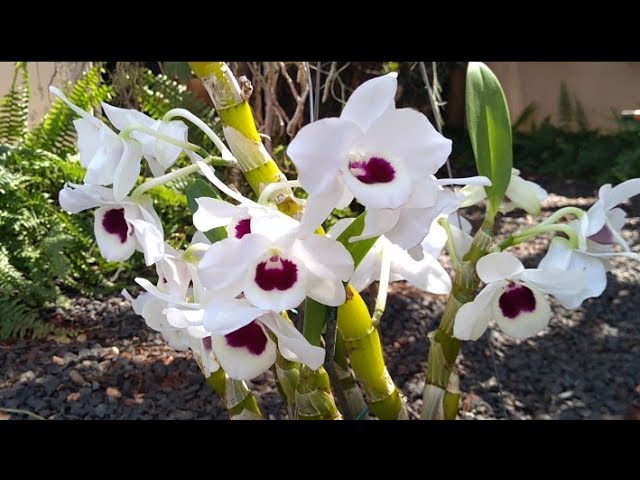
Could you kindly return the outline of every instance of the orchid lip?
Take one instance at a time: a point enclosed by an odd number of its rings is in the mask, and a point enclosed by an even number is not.
[[[268,340],[262,327],[254,321],[229,334],[225,335],[225,340],[230,347],[239,348],[245,348],[253,355],[257,356],[261,354],[265,351]]]
[[[240,239],[244,237],[244,235],[251,233],[251,218],[247,218],[239,221],[235,226],[234,230],[234,234],[235,238]]]
[[[111,209],[106,212],[102,220],[102,224],[107,233],[117,235],[122,243],[126,243],[129,230],[128,224],[124,216],[124,208],[119,208],[117,209]]]
[[[390,183],[395,179],[396,171],[390,162],[384,158],[379,156],[372,156],[367,160],[358,160],[349,162],[349,170],[353,176],[363,183],[369,185]]]
[[[504,317],[511,319],[517,318],[520,314],[533,312],[536,308],[536,301],[534,293],[530,288],[523,284],[517,284],[510,281],[505,291],[500,295],[499,302],[500,310]]]
[[[255,281],[259,287],[266,291],[277,290],[282,291],[287,290],[295,285],[298,279],[298,268],[296,264],[290,260],[284,259],[275,253],[270,256],[266,262],[261,262],[256,266]]]

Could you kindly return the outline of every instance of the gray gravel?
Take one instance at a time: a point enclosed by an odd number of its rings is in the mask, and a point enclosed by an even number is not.
[[[605,419],[638,418],[640,409],[640,267],[629,260],[616,258],[607,289],[600,298],[586,301],[580,309],[569,311],[553,303],[555,314],[548,329],[537,337],[522,341],[511,340],[495,328],[477,341],[465,343],[459,362],[462,396],[459,416],[463,419]],[[75,329],[75,340],[17,341],[0,344],[0,408],[27,410],[47,419],[200,419],[227,418],[223,406],[207,386],[189,353],[174,352],[132,312],[128,302],[117,296],[102,301],[77,298],[70,309],[48,312],[52,322]],[[381,332],[391,374],[405,394],[413,411],[420,412],[428,345],[427,333],[435,328],[443,310],[445,298],[426,294],[401,283],[393,286],[381,325]],[[287,417],[270,372],[253,382],[253,389],[268,419]],[[577,196],[590,189],[576,185],[550,190],[561,191],[573,198],[554,195],[546,201],[544,214],[563,205],[589,206],[594,198]],[[626,209],[634,215],[623,233],[635,252],[640,250],[638,203]],[[541,238],[518,251],[527,266],[535,266],[549,241]],[[520,218],[501,229],[504,233],[525,225],[529,220]],[[0,418],[31,418],[24,414],[0,411]]]

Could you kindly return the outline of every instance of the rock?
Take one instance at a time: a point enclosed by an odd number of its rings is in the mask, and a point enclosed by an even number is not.
[[[19,382],[27,382],[35,380],[36,376],[36,375],[32,370],[28,370],[20,375],[19,380]]]
[[[106,404],[100,404],[95,408],[94,413],[98,418],[102,419],[106,415],[107,411],[108,408]]]
[[[54,376],[48,376],[43,384],[45,391],[47,395],[52,395],[57,389],[60,384],[60,380]]]
[[[77,385],[82,386],[86,385],[88,383],[80,373],[76,370],[72,369],[69,373],[69,377],[72,382]]]
[[[55,355],[51,359],[53,363],[60,366],[65,365],[65,363],[64,359]]]
[[[76,337],[76,341],[80,343],[84,343],[87,342],[87,335],[83,333],[81,333]]]
[[[118,399],[122,397],[122,395],[120,391],[117,388],[113,387],[108,387],[106,391],[107,396]]]
[[[79,350],[78,357],[81,359],[83,359],[92,355],[92,353],[90,349],[88,348],[83,348]]]
[[[566,400],[570,398],[574,395],[574,392],[571,390],[567,390],[569,391],[565,391],[559,394],[558,397],[561,400]]]
[[[72,392],[66,397],[66,401],[69,402],[75,402],[79,400],[80,398],[80,393],[78,392]]]

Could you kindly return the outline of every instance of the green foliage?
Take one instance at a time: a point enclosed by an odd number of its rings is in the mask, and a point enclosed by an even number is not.
[[[10,144],[14,144],[22,140],[27,131],[28,125],[29,103],[30,98],[28,69],[25,62],[16,62],[14,69],[14,75],[10,90],[6,96],[0,100],[0,142]]]
[[[486,188],[488,202],[487,218],[493,218],[498,210],[510,181],[513,160],[511,126],[506,99],[500,84],[496,77],[487,66],[479,62],[470,62],[467,69],[466,90],[466,112],[469,135],[475,156],[478,173],[489,178],[492,182],[492,186]]]
[[[349,239],[353,237],[361,234],[364,228],[365,218],[366,212],[356,217],[352,223],[338,236],[337,241],[341,242],[349,252],[353,259],[355,269],[357,267],[367,253],[377,241],[378,237],[354,242],[349,242]]]
[[[573,132],[552,125],[548,120],[531,132],[521,132],[514,136],[514,155],[516,166],[525,172],[530,171],[539,174],[593,180],[598,183],[617,182],[640,176],[640,131],[636,129],[622,130],[616,133],[604,134],[597,131],[582,130]]]
[[[558,112],[560,120],[561,125],[565,128],[569,127],[573,119],[574,115],[574,110],[573,105],[569,91],[567,86],[565,82],[561,83],[559,98],[558,103]]]
[[[575,94],[572,100],[568,87],[563,81],[561,85],[558,103],[558,112],[561,126],[565,129],[568,130],[572,129],[575,125],[579,131],[585,131],[589,129],[589,123],[582,103]]]
[[[115,292],[131,282],[133,274],[144,275],[147,270],[142,255],[137,254],[125,263],[106,262],[100,255],[93,235],[93,211],[68,216],[58,205],[58,193],[66,182],[82,183],[85,173],[77,157],[76,134],[73,121],[79,117],[60,100],[56,100],[41,122],[31,131],[27,130],[29,95],[26,64],[17,64],[14,81],[10,91],[0,102],[0,173],[0,339],[29,336],[37,337],[56,331],[54,327],[43,322],[38,315],[38,309],[44,305],[60,303],[66,295],[78,293],[95,295],[101,292]],[[145,111],[156,119],[174,107],[188,108],[200,116],[208,108],[178,84],[161,75],[157,76],[146,70],[142,72],[142,83],[136,87],[137,97]],[[155,207],[162,219],[168,241],[178,247],[193,230],[185,194],[188,180],[182,179],[150,191]],[[87,71],[67,93],[70,100],[84,110],[99,108],[101,101],[111,101],[117,90],[105,83],[105,67],[99,63]],[[204,116],[211,120],[213,113],[208,111]]]
[[[32,149],[43,150],[60,156],[71,155],[77,152],[75,129],[72,122],[79,116],[67,107],[61,99],[55,99],[52,104],[50,109],[38,126],[26,135],[25,144]],[[103,64],[97,64],[85,72],[67,95],[70,101],[82,109],[87,110],[99,107],[101,102],[111,99],[111,88],[104,84],[103,75],[105,71]]]

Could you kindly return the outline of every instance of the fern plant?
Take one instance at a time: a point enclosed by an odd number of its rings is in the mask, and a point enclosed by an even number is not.
[[[16,62],[14,69],[14,74],[11,86],[7,95],[0,100],[0,142],[8,144],[14,144],[22,140],[27,133],[28,125],[29,103],[30,96],[28,71],[26,62]]]
[[[13,337],[42,336],[56,330],[39,318],[38,309],[44,305],[62,302],[66,295],[108,293],[118,291],[131,280],[132,272],[144,272],[146,267],[141,256],[135,256],[123,264],[105,261],[99,254],[93,235],[93,213],[87,212],[71,216],[62,211],[58,204],[58,192],[65,182],[81,183],[85,174],[76,151],[76,134],[73,122],[77,117],[62,101],[56,100],[40,123],[29,132],[27,125],[30,101],[28,72],[26,63],[17,63],[10,91],[0,102],[0,340]],[[123,91],[135,99],[136,106],[154,118],[159,118],[172,108],[187,108],[206,121],[219,130],[211,109],[183,86],[163,75],[156,75],[148,69],[129,70],[128,84],[106,84],[106,67],[97,63],[67,90],[67,95],[73,103],[87,110],[98,109],[104,100],[124,107]],[[184,195],[179,194],[187,186],[183,180],[150,191],[156,209],[162,216],[169,242],[179,247],[194,232],[184,227],[191,223]],[[209,140],[194,133],[191,141],[206,145]]]

